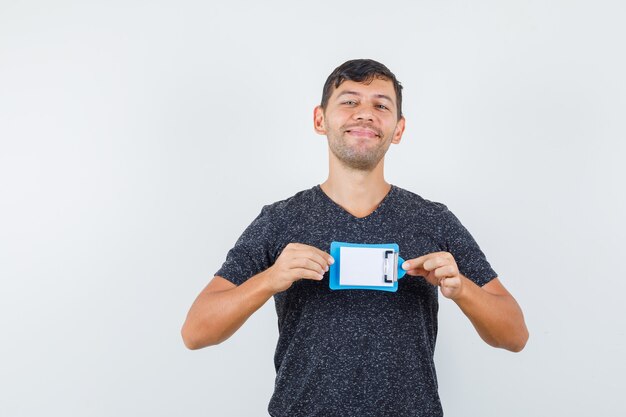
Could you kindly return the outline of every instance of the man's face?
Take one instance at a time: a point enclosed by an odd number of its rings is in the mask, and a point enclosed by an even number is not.
[[[333,155],[345,166],[356,170],[371,171],[377,166],[384,156],[391,143],[399,143],[404,129],[404,117],[398,120],[395,91],[391,81],[376,78],[367,84],[351,81],[344,81],[330,96],[326,109],[316,108],[314,114],[314,125],[316,132],[327,136],[330,149]]]

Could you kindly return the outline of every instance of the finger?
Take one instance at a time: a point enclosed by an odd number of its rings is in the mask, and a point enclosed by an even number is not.
[[[320,265],[327,271],[330,265],[334,263],[334,259],[327,253],[320,250],[314,247],[315,251],[310,252],[311,259],[316,262]]]
[[[309,269],[299,268],[295,268],[290,271],[292,280],[295,281],[301,279],[305,279],[316,280],[318,281],[323,279],[323,274],[321,274]]]
[[[425,275],[424,278],[428,283],[434,286],[436,286],[440,285],[440,281],[438,278],[434,277],[432,273]]]
[[[424,268],[425,263],[432,259],[443,257],[445,260],[445,254],[451,255],[447,252],[435,252],[426,254],[416,258],[408,260],[403,263],[402,268],[406,270],[417,268]]]
[[[445,265],[438,268],[433,271],[436,278],[440,280],[453,277],[457,275],[457,270],[455,266],[453,265]]]
[[[439,268],[447,266],[451,263],[449,258],[436,253],[434,256],[426,260],[422,267],[428,271],[433,271]]]
[[[328,266],[332,265],[335,261],[333,257],[328,253],[317,248],[313,247],[312,248],[315,254],[321,258],[323,262],[322,265],[324,266]]]
[[[429,273],[429,271],[427,271],[422,268],[415,268],[407,270],[406,269],[406,273],[413,276],[419,276],[426,277]]]
[[[402,268],[408,272],[417,270],[421,269],[423,264],[426,259],[428,259],[429,255],[424,255],[417,258],[407,260],[402,264]]]
[[[304,244],[298,244],[297,248],[300,252],[308,254],[306,256],[316,260],[322,267],[328,266],[334,263],[334,260],[332,256],[326,252],[323,251],[316,247]]]
[[[459,278],[455,277],[445,277],[447,278],[443,278],[440,282],[440,286],[443,288],[450,289],[454,289],[459,287],[461,283]]]
[[[441,282],[441,292],[445,297],[449,298],[453,297],[461,291],[461,281],[458,277],[456,278],[444,278]]]
[[[291,269],[295,269],[297,268],[302,269],[306,269],[314,271],[318,273],[323,274],[328,268],[324,266],[312,259],[304,257],[300,257],[293,259],[289,262],[288,267]]]

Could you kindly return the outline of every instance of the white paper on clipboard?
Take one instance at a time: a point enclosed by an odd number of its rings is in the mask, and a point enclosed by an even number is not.
[[[394,282],[385,282],[385,253],[391,250],[387,248],[340,247],[340,261],[339,281],[340,285],[365,286],[383,286],[392,287]]]

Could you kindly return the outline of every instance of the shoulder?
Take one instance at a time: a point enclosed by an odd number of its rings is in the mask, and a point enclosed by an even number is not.
[[[458,218],[445,204],[438,202],[428,200],[412,192],[396,187],[399,197],[403,202],[399,204],[408,223],[412,224],[420,230],[433,236],[446,240],[457,236],[464,235],[467,231]]]
[[[449,211],[448,207],[442,203],[426,199],[415,193],[394,185],[393,187],[398,203],[407,210],[422,217],[431,217],[435,218],[447,215]]]
[[[319,197],[315,187],[298,192],[292,196],[264,206],[261,213],[272,218],[281,218],[295,216],[300,214],[316,204]]]
[[[394,211],[405,219],[406,223],[410,224],[426,233],[441,237],[447,235],[451,229],[455,230],[462,227],[457,217],[449,209],[445,204],[438,202],[429,200],[413,192],[394,186],[397,197]]]

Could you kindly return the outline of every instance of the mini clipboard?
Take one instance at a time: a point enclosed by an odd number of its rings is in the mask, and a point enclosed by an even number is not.
[[[406,273],[400,266],[405,262],[399,255],[399,247],[396,243],[382,244],[362,244],[339,242],[331,242],[330,253],[335,261],[330,267],[330,274],[329,285],[332,290],[349,289],[357,289],[376,290],[393,292],[397,291],[399,281]]]

